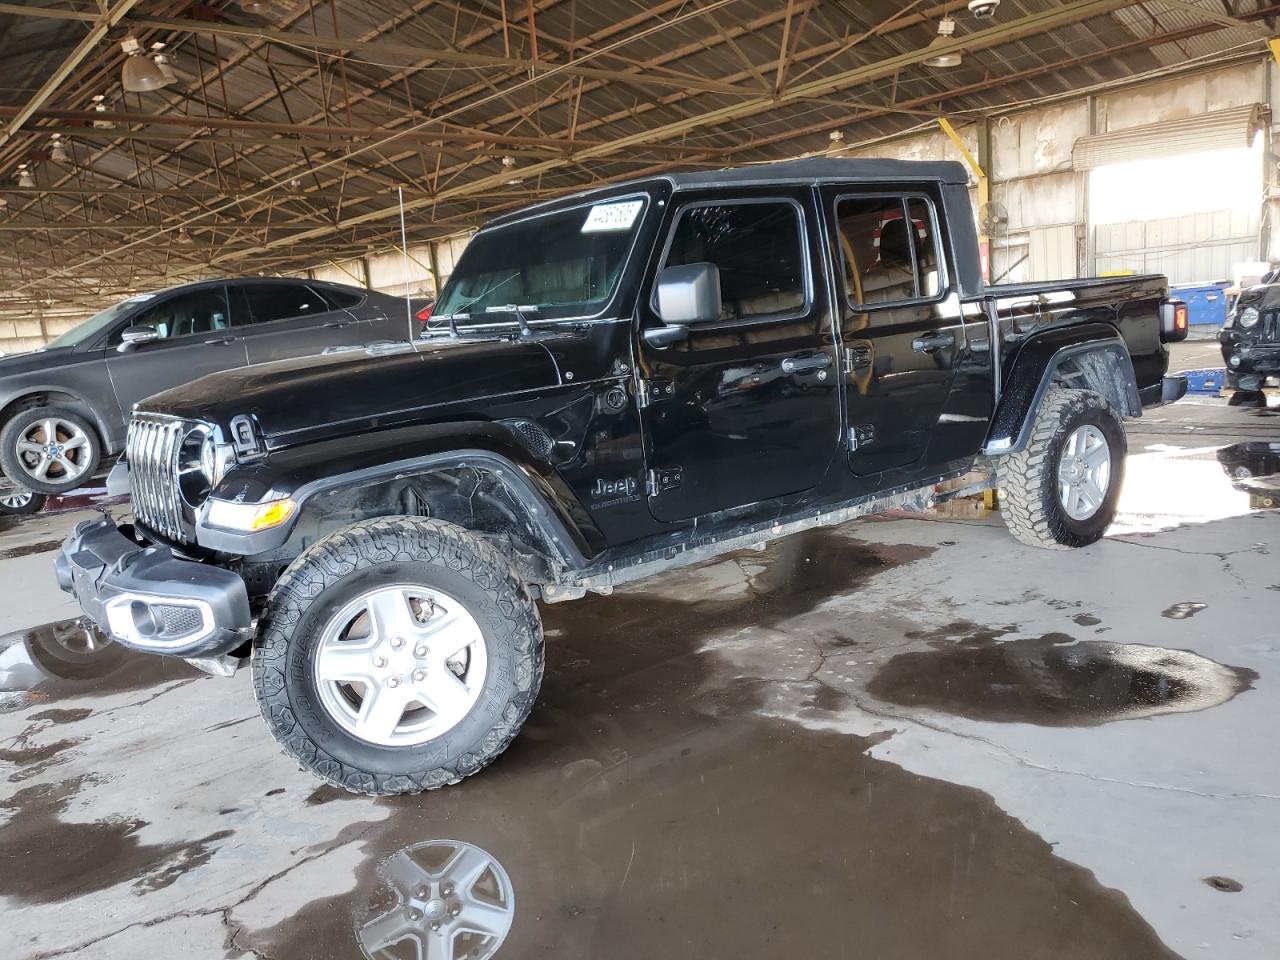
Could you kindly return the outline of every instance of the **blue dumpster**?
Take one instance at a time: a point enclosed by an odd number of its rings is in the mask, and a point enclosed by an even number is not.
[[[1213,336],[1222,328],[1227,312],[1227,297],[1225,291],[1229,284],[1226,280],[1211,284],[1199,284],[1171,287],[1170,296],[1186,301],[1188,309],[1189,337]]]

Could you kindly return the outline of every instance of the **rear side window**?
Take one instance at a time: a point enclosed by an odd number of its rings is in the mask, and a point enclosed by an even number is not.
[[[285,283],[263,283],[248,285],[243,291],[248,301],[251,323],[263,323],[324,313],[331,309],[328,303],[309,287],[301,284]]]
[[[325,287],[312,287],[311,289],[328,303],[331,309],[349,309],[358,305],[365,299],[364,295],[349,291]]]
[[[933,298],[939,293],[941,284],[932,205],[925,198],[875,197],[845,197],[836,202],[836,215],[847,299],[853,305],[872,305],[907,302]]]
[[[796,205],[783,199],[719,204],[700,204],[686,207],[679,213],[663,267],[709,262],[719,267],[723,321],[777,317],[802,311],[808,299],[800,211]]]

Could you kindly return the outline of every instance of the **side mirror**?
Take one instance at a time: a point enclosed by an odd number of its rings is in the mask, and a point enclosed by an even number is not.
[[[719,271],[714,263],[700,262],[664,268],[659,274],[657,292],[658,312],[664,323],[670,326],[714,323],[721,319],[721,292]]]
[[[121,334],[122,342],[117,349],[122,353],[131,351],[140,345],[160,340],[159,332],[154,326],[146,325],[134,325],[124,329]]]

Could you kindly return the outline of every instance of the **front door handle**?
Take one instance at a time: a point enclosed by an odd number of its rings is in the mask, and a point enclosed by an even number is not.
[[[204,344],[209,345],[224,345],[238,341],[238,337],[232,336],[225,337],[203,341]]]
[[[942,333],[940,334],[932,334],[916,338],[912,342],[912,349],[917,352],[930,352],[954,346],[955,336],[951,333]]]
[[[830,355],[825,353],[821,353],[810,356],[798,357],[790,357],[783,360],[781,366],[782,371],[788,374],[809,372],[823,370],[829,367],[832,362]]]
[[[347,326],[351,321],[344,321],[335,321],[324,323],[321,327],[328,328],[341,328]]]

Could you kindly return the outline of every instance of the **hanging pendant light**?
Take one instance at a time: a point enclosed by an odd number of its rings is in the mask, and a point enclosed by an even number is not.
[[[17,183],[19,188],[33,188],[37,185],[26,163],[19,164],[19,175]]]
[[[938,22],[937,35],[930,43],[928,49],[932,50],[950,44],[953,39],[956,27],[955,21],[948,17],[944,17]],[[933,68],[950,68],[962,65],[962,53],[957,50],[941,53],[936,53],[923,61],[924,65]]]
[[[167,84],[175,83],[179,79],[172,65],[172,57],[164,52],[165,43],[156,42],[152,44],[153,61],[160,72],[165,78]]]
[[[138,93],[159,90],[172,82],[154,61],[143,54],[141,43],[136,38],[129,36],[120,44],[127,56],[122,72],[122,85],[126,91]]]
[[[96,95],[92,97],[94,113],[104,114],[108,112],[108,108],[104,101],[105,99],[104,95]],[[93,122],[93,127],[101,129],[111,129],[115,127],[114,121],[107,119],[95,119]]]
[[[71,164],[74,162],[68,152],[65,143],[61,140],[60,135],[54,135],[53,141],[51,147],[50,159],[54,162],[62,164]]]
[[[523,178],[516,172],[517,162],[515,158],[511,156],[504,156],[501,161],[503,172],[508,176],[503,182],[508,185],[517,185],[523,183]]]

